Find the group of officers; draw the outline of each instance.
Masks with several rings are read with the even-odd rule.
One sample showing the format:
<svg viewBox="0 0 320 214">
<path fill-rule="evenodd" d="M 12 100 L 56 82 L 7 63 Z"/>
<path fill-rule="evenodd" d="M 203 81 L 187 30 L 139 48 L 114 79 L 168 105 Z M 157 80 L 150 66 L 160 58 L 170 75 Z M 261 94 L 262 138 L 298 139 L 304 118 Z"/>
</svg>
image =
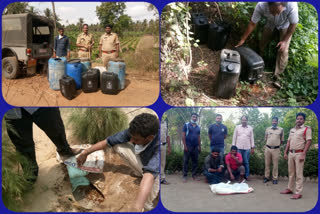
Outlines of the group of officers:
<svg viewBox="0 0 320 214">
<path fill-rule="evenodd" d="M 105 27 L 105 33 L 100 37 L 99 46 L 99 57 L 102 57 L 103 66 L 106 66 L 109 60 L 115 58 L 119 57 L 119 48 L 120 44 L 118 36 L 116 33 L 112 32 L 112 25 L 108 24 Z M 84 24 L 82 30 L 83 32 L 79 34 L 77 38 L 76 45 L 78 48 L 78 58 L 84 58 L 91 59 L 91 56 L 94 43 L 94 39 L 92 34 L 88 32 L 89 30 L 88 24 Z M 54 49 L 53 58 L 60 57 L 65 57 L 70 60 L 70 40 L 64 33 L 64 29 L 59 27 L 58 31 L 59 35 L 56 36 L 54 40 Z"/>
<path fill-rule="evenodd" d="M 204 169 L 204 173 L 209 184 L 216 184 L 221 182 L 226 179 L 231 180 L 237 180 L 241 183 L 244 179 L 249 181 L 250 169 L 249 164 L 250 154 L 253 154 L 255 149 L 253 128 L 248 124 L 248 116 L 241 116 L 241 124 L 236 126 L 234 131 L 231 149 L 228 154 L 224 155 L 225 145 L 224 139 L 228 136 L 228 129 L 222 122 L 222 114 L 216 114 L 216 123 L 210 125 L 208 129 L 208 135 L 210 142 L 211 153 L 205 158 Z M 288 172 L 289 180 L 288 187 L 284 190 L 280 194 L 293 194 L 291 199 L 298 199 L 302 197 L 303 183 L 303 171 L 306 154 L 311 145 L 312 135 L 311 127 L 305 125 L 306 114 L 301 112 L 296 114 L 296 124 L 290 131 L 284 154 L 284 159 L 288 161 Z M 272 179 L 272 184 L 278 184 L 278 164 L 280 153 L 280 147 L 284 142 L 284 129 L 278 126 L 278 117 L 272 117 L 272 126 L 267 128 L 265 132 L 265 140 L 266 144 L 265 151 L 265 173 L 263 183 L 267 183 Z M 197 123 L 198 117 L 197 113 L 192 113 L 190 121 L 184 124 L 182 134 L 182 139 L 184 148 L 183 169 L 183 182 L 187 182 L 187 178 L 189 161 L 191 158 L 192 164 L 192 176 L 193 180 L 200 180 L 196 175 L 198 164 L 198 156 L 201 151 L 200 127 Z M 167 125 L 166 121 L 162 121 L 161 128 L 161 184 L 170 184 L 166 181 L 164 171 L 166 155 L 166 147 L 168 144 L 168 154 L 171 150 L 170 141 L 167 130 Z M 272 173 L 272 178 L 270 178 L 270 171 L 271 161 L 273 166 Z M 295 185 L 295 193 L 293 192 Z"/>
</svg>

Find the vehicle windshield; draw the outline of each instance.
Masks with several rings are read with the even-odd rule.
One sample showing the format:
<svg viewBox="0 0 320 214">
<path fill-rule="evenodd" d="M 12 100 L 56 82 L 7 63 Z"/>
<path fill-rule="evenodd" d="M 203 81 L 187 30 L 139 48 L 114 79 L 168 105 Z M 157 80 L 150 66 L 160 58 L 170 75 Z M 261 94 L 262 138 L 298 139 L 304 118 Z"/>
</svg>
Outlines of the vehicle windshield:
<svg viewBox="0 0 320 214">
<path fill-rule="evenodd" d="M 33 19 L 32 24 L 32 28 L 33 38 L 32 43 L 40 44 L 45 43 L 51 44 L 50 43 L 53 41 L 50 41 L 52 29 L 49 27 L 48 23 L 47 23 L 40 19 Z"/>
</svg>

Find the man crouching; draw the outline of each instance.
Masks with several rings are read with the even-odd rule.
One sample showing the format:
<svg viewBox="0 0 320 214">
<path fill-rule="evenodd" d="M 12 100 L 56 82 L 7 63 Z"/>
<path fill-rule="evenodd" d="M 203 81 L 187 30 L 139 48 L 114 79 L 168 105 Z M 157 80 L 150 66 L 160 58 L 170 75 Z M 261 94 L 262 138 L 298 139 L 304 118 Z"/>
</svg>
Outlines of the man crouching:
<svg viewBox="0 0 320 214">
<path fill-rule="evenodd" d="M 123 158 L 124 158 L 131 167 L 136 175 L 142 178 L 138 195 L 136 199 L 134 210 L 140 212 L 144 210 L 150 210 L 154 208 L 152 201 L 157 197 L 159 190 L 159 167 L 160 163 L 158 134 L 159 130 L 159 121 L 157 117 L 151 114 L 143 113 L 137 116 L 129 123 L 129 129 L 119 132 L 109 137 L 105 140 L 99 142 L 87 149 L 83 151 L 77 159 L 78 165 L 81 166 L 85 162 L 88 155 L 98 150 L 106 149 L 107 147 L 111 147 Z"/>
</svg>

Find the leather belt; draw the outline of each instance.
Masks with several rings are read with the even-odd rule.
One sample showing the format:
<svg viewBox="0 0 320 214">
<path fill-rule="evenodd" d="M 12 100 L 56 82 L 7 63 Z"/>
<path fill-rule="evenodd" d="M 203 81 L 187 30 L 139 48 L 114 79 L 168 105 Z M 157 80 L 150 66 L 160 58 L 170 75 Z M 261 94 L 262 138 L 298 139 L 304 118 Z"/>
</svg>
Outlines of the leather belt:
<svg viewBox="0 0 320 214">
<path fill-rule="evenodd" d="M 291 153 L 300 153 L 305 151 L 303 149 L 299 149 L 297 150 L 290 150 Z"/>
<path fill-rule="evenodd" d="M 279 146 L 272 146 L 266 145 L 267 147 L 271 149 L 276 149 L 281 147 Z"/>
<path fill-rule="evenodd" d="M 108 54 L 115 53 L 117 51 L 113 50 L 111 51 L 101 51 L 104 53 Z"/>
<path fill-rule="evenodd" d="M 79 51 L 87 52 L 89 51 L 85 50 L 79 49 Z"/>
</svg>

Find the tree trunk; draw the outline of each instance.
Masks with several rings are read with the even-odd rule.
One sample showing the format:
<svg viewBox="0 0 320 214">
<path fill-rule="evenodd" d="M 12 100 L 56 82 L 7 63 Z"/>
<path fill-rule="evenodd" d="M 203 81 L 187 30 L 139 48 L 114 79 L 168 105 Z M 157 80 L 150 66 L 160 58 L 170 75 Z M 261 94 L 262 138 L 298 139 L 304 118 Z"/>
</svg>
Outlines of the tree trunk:
<svg viewBox="0 0 320 214">
<path fill-rule="evenodd" d="M 54 2 L 52 2 L 52 6 L 54 19 L 54 31 L 56 34 L 56 17 L 55 6 Z"/>
</svg>

